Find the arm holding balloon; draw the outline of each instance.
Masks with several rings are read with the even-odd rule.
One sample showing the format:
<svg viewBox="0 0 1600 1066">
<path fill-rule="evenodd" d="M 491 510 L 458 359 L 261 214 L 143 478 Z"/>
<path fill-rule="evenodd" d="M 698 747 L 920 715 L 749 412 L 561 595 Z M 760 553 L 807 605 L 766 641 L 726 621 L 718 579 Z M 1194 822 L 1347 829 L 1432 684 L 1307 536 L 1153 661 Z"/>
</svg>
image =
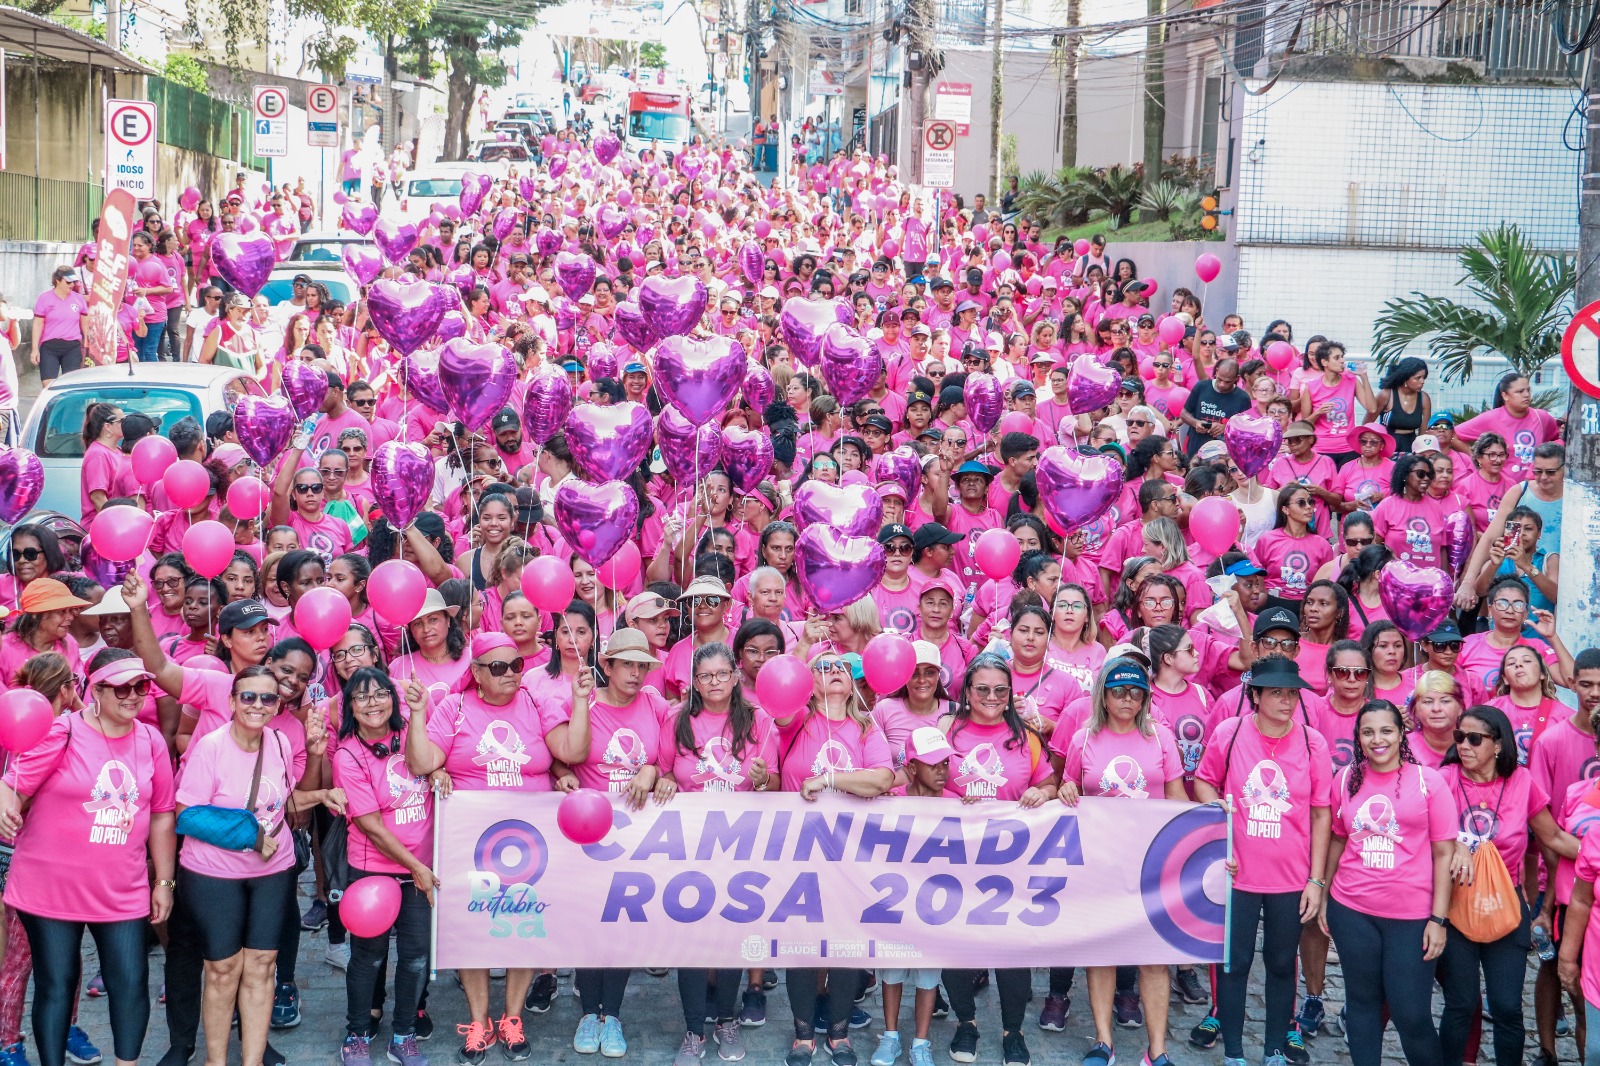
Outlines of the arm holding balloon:
<svg viewBox="0 0 1600 1066">
<path fill-rule="evenodd" d="M 297 432 L 295 438 L 284 453 L 273 482 L 269 516 L 271 526 L 287 525 L 293 512 L 292 497 L 293 481 L 300 467 L 300 459 L 304 449 L 301 433 Z"/>
<path fill-rule="evenodd" d="M 591 697 L 595 689 L 593 670 L 579 669 L 573 678 L 571 690 L 572 702 L 568 721 L 555 727 L 546 734 L 546 743 L 554 759 L 568 767 L 586 762 L 589 757 L 592 738 L 589 714 Z"/>
<path fill-rule="evenodd" d="M 136 570 L 132 570 L 123 582 L 123 598 L 129 606 L 132 650 L 139 656 L 145 669 L 153 675 L 158 687 L 175 699 L 181 698 L 184 681 L 184 669 L 169 659 L 161 650 L 149 616 L 148 603 L 149 588 Z"/>
<path fill-rule="evenodd" d="M 447 754 L 427 736 L 427 724 L 430 707 L 430 698 L 427 690 L 417 679 L 413 678 L 406 683 L 405 698 L 410 711 L 410 724 L 406 731 L 405 748 L 407 768 L 415 777 L 428 776 L 443 767 Z"/>
<path fill-rule="evenodd" d="M 438 551 L 415 526 L 411 525 L 406 528 L 404 535 L 411 548 L 417 565 L 432 585 L 436 586 L 455 576 Z"/>
</svg>

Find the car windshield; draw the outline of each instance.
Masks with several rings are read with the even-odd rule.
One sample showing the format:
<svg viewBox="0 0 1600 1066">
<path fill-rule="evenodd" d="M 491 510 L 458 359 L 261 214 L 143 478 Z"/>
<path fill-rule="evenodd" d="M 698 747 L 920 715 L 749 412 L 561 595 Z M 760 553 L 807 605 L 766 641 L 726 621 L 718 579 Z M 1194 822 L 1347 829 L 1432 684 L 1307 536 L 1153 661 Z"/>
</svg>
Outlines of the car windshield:
<svg viewBox="0 0 1600 1066">
<path fill-rule="evenodd" d="M 289 258 L 293 261 L 339 262 L 345 242 L 337 241 L 316 242 L 302 241 L 296 244 Z"/>
<path fill-rule="evenodd" d="M 347 305 L 351 303 L 357 294 L 347 276 L 330 272 L 319 272 L 316 281 L 327 288 L 332 298 Z M 292 275 L 285 274 L 267 282 L 260 291 L 261 295 L 265 296 L 270 304 L 276 306 L 293 298 Z"/>
<path fill-rule="evenodd" d="M 635 112 L 630 115 L 629 128 L 629 136 L 643 140 L 655 140 L 679 142 L 687 140 L 689 121 L 685 115 L 656 112 Z"/>
<path fill-rule="evenodd" d="M 484 145 L 479 154 L 479 162 L 495 162 L 500 161 L 517 162 L 524 161 L 529 158 L 527 149 L 519 145 L 499 144 Z"/>
<path fill-rule="evenodd" d="M 450 198 L 459 197 L 462 183 L 460 178 L 441 178 L 414 178 L 409 181 L 407 188 L 407 196 L 430 198 Z"/>
<path fill-rule="evenodd" d="M 94 402 L 103 401 L 115 404 L 126 413 L 137 411 L 148 415 L 158 422 L 158 431 L 164 436 L 178 420 L 191 415 L 203 423 L 205 418 L 199 393 L 172 387 L 116 385 L 91 388 L 75 388 L 56 391 L 40 424 L 40 438 L 33 446 L 40 458 L 70 459 L 83 458 L 85 447 L 81 436 L 87 407 Z"/>
</svg>

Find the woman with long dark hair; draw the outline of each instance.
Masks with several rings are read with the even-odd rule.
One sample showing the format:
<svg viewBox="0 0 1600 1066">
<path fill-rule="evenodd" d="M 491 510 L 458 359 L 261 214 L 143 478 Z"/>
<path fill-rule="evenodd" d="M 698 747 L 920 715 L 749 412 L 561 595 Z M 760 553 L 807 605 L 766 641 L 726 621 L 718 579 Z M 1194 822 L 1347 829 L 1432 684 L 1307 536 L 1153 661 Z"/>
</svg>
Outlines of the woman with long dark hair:
<svg viewBox="0 0 1600 1066">
<path fill-rule="evenodd" d="M 1380 380 L 1373 408 L 1366 414 L 1365 421 L 1378 423 L 1386 427 L 1395 440 L 1398 454 L 1409 454 L 1415 439 L 1428 424 L 1432 413 L 1432 399 L 1425 389 L 1429 373 L 1428 364 L 1420 358 L 1406 357 L 1396 362 Z"/>
</svg>

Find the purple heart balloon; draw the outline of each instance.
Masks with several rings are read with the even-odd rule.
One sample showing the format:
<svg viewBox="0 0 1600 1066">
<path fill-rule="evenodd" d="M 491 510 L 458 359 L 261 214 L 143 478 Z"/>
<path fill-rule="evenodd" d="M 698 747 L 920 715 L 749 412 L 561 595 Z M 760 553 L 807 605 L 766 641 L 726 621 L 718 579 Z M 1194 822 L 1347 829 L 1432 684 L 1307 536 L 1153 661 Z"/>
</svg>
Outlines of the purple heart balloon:
<svg viewBox="0 0 1600 1066">
<path fill-rule="evenodd" d="M 818 524 L 803 529 L 797 537 L 795 559 L 797 577 L 811 603 L 824 613 L 836 612 L 868 595 L 882 578 L 885 566 L 885 548 L 870 536 L 846 536 L 826 525 Z"/>
<path fill-rule="evenodd" d="M 403 356 L 400 362 L 400 377 L 403 390 L 430 410 L 442 415 L 448 411 L 449 403 L 440 384 L 438 369 L 438 357 L 436 352 L 412 353 Z"/>
<path fill-rule="evenodd" d="M 794 494 L 794 512 L 797 523 L 803 528 L 816 524 L 826 525 L 848 536 L 875 536 L 882 526 L 883 501 L 869 484 L 838 486 L 808 479 Z"/>
<path fill-rule="evenodd" d="M 891 482 L 899 484 L 905 491 L 908 505 L 915 505 L 919 499 L 922 482 L 922 468 L 920 458 L 914 450 L 907 445 L 902 445 L 885 454 L 878 456 L 875 461 L 875 478 L 878 483 Z"/>
<path fill-rule="evenodd" d="M 515 228 L 521 211 L 515 207 L 504 207 L 495 213 L 491 227 L 491 231 L 497 241 L 504 241 L 512 232 Z"/>
<path fill-rule="evenodd" d="M 341 225 L 363 236 L 370 235 L 378 220 L 378 210 L 373 204 L 346 202 L 341 213 Z"/>
<path fill-rule="evenodd" d="M 613 133 L 607 133 L 593 142 L 592 147 L 593 154 L 601 165 L 609 165 L 618 155 L 622 146 L 620 141 Z"/>
<path fill-rule="evenodd" d="M 404 530 L 426 506 L 434 481 L 434 466 L 429 452 L 420 444 L 389 441 L 379 447 L 374 454 L 371 475 L 373 493 L 389 524 L 397 530 Z"/>
<path fill-rule="evenodd" d="M 607 561 L 636 533 L 640 503 L 631 488 L 619 479 L 592 486 L 569 478 L 555 492 L 553 512 L 557 530 L 578 555 L 596 567 Z"/>
<path fill-rule="evenodd" d="M 607 241 L 614 240 L 619 236 L 629 220 L 629 214 L 612 204 L 604 204 L 596 211 L 596 219 L 599 229 Z"/>
<path fill-rule="evenodd" d="M 708 302 L 709 294 L 706 285 L 696 277 L 686 276 L 671 279 L 658 275 L 647 278 L 640 285 L 636 299 L 646 323 L 653 334 L 661 338 L 690 333 L 701 321 Z"/>
<path fill-rule="evenodd" d="M 722 437 L 716 425 L 704 425 L 697 427 L 688 421 L 675 407 L 665 406 L 657 417 L 656 438 L 662 459 L 673 479 L 688 484 L 697 483 L 702 476 L 716 467 L 721 459 Z"/>
<path fill-rule="evenodd" d="M 1041 453 L 1036 470 L 1036 481 L 1040 502 L 1053 525 L 1059 532 L 1069 534 L 1099 518 L 1121 494 L 1125 475 L 1124 468 L 1114 457 L 1103 454 L 1088 455 L 1062 446 L 1053 446 Z"/>
<path fill-rule="evenodd" d="M 44 469 L 41 461 L 34 453 L 15 447 L 0 448 L 0 522 L 15 523 L 31 510 L 41 496 L 44 485 Z"/>
<path fill-rule="evenodd" d="M 446 275 L 446 283 L 457 290 L 461 295 L 463 299 L 469 295 L 477 283 L 477 276 L 469 265 L 463 265 L 451 269 Z"/>
<path fill-rule="evenodd" d="M 1388 616 L 1407 637 L 1414 641 L 1419 640 L 1435 630 L 1448 614 L 1453 604 L 1453 585 L 1450 576 L 1442 570 L 1430 567 L 1418 567 L 1405 560 L 1392 560 L 1379 573 L 1380 602 Z"/>
<path fill-rule="evenodd" d="M 688 179 L 692 181 L 702 172 L 703 164 L 699 158 L 688 154 L 679 155 L 677 161 L 680 172 Z"/>
<path fill-rule="evenodd" d="M 108 589 L 121 584 L 137 564 L 137 560 L 117 561 L 105 559 L 92 546 L 92 531 L 82 542 L 79 555 L 81 568 L 85 574 L 92 578 L 104 588 Z"/>
<path fill-rule="evenodd" d="M 557 281 L 569 300 L 575 302 L 591 291 L 596 275 L 597 265 L 594 259 L 585 253 L 564 252 L 555 255 L 555 268 Z"/>
<path fill-rule="evenodd" d="M 276 251 L 273 241 L 264 233 L 257 231 L 251 233 L 225 232 L 215 236 L 210 245 L 211 258 L 219 275 L 236 290 L 253 298 L 267 281 L 276 262 Z"/>
<path fill-rule="evenodd" d="M 450 405 L 448 410 L 456 414 L 471 432 L 479 431 L 506 406 L 517 380 L 518 368 L 512 352 L 493 343 L 475 345 L 463 338 L 448 341 L 440 350 L 439 379 L 442 390 Z"/>
<path fill-rule="evenodd" d="M 234 411 L 235 431 L 240 444 L 260 466 L 265 467 L 281 453 L 290 441 L 296 422 L 295 416 L 286 397 L 262 397 L 247 395 L 240 397 Z"/>
<path fill-rule="evenodd" d="M 766 256 L 761 245 L 754 241 L 747 241 L 742 246 L 739 253 L 739 262 L 741 271 L 751 285 L 758 285 L 762 280 Z"/>
<path fill-rule="evenodd" d="M 651 331 L 638 304 L 633 301 L 622 301 L 617 304 L 613 315 L 613 319 L 617 332 L 625 342 L 637 351 L 644 352 L 654 345 L 657 339 Z"/>
<path fill-rule="evenodd" d="M 444 286 L 425 283 L 403 285 L 389 279 L 376 281 L 370 288 L 367 297 L 369 314 L 374 327 L 391 346 L 403 354 L 413 352 L 435 334 L 446 312 L 460 306 L 460 297 L 454 290 Z"/>
<path fill-rule="evenodd" d="M 483 202 L 492 184 L 490 175 L 482 173 L 467 173 L 462 177 L 458 203 L 463 216 L 470 216 L 476 214 Z"/>
<path fill-rule="evenodd" d="M 590 380 L 597 380 L 601 378 L 618 378 L 620 374 L 620 361 L 614 348 L 603 343 L 596 343 L 590 349 L 587 367 Z"/>
<path fill-rule="evenodd" d="M 813 367 L 820 361 L 824 333 L 838 322 L 836 310 L 830 301 L 818 301 L 799 299 L 790 299 L 784 303 L 780 316 L 780 330 L 784 344 L 802 365 Z"/>
<path fill-rule="evenodd" d="M 1468 511 L 1464 509 L 1452 513 L 1447 517 L 1443 531 L 1443 539 L 1446 551 L 1446 558 L 1452 572 L 1459 574 L 1471 553 L 1474 529 L 1472 517 Z"/>
<path fill-rule="evenodd" d="M 636 471 L 649 451 L 652 437 L 653 423 L 648 408 L 637 402 L 628 401 L 603 407 L 589 404 L 575 408 L 565 422 L 566 439 L 579 474 L 593 481 L 623 480 Z"/>
<path fill-rule="evenodd" d="M 547 257 L 554 255 L 560 249 L 562 241 L 559 234 L 549 229 L 540 229 L 537 233 L 535 239 L 536 248 L 541 255 Z"/>
<path fill-rule="evenodd" d="M 441 321 L 434 338 L 439 345 L 465 335 L 468 328 L 468 317 L 466 313 L 458 309 L 446 312 Z"/>
<path fill-rule="evenodd" d="M 382 218 L 374 228 L 372 235 L 387 262 L 397 264 L 403 261 L 407 255 L 417 245 L 418 235 L 416 226 L 409 222 L 397 222 L 392 219 Z"/>
<path fill-rule="evenodd" d="M 1268 466 L 1278 456 L 1283 440 L 1283 427 L 1275 420 L 1265 415 L 1243 412 L 1231 416 L 1225 421 L 1223 439 L 1228 455 L 1246 477 L 1254 477 Z"/>
<path fill-rule="evenodd" d="M 714 335 L 706 338 L 668 336 L 657 345 L 652 355 L 657 386 L 665 400 L 677 409 L 694 425 L 702 425 L 717 419 L 735 397 L 744 378 L 748 358 L 741 345 L 725 336 Z"/>
<path fill-rule="evenodd" d="M 998 380 L 990 373 L 972 373 L 967 377 L 963 392 L 963 398 L 968 417 L 980 434 L 987 435 L 998 423 L 1004 407 Z"/>
<path fill-rule="evenodd" d="M 518 186 L 518 190 L 523 200 L 530 203 L 536 198 L 537 190 L 537 184 L 535 180 L 532 176 L 524 176 L 519 179 Z"/>
<path fill-rule="evenodd" d="M 775 449 L 769 436 L 758 430 L 747 430 L 736 425 L 729 425 L 722 430 L 722 465 L 729 476 L 734 490 L 741 494 L 748 494 L 771 473 Z"/>
<path fill-rule="evenodd" d="M 1121 376 L 1115 368 L 1102 363 L 1091 353 L 1083 353 L 1074 360 L 1070 367 L 1068 389 L 1068 407 L 1073 414 L 1087 414 L 1109 405 L 1115 398 L 1121 382 Z"/>
<path fill-rule="evenodd" d="M 320 411 L 329 390 L 326 374 L 306 363 L 297 361 L 287 365 L 282 371 L 282 391 L 289 401 L 295 417 L 300 420 L 310 418 Z"/>
<path fill-rule="evenodd" d="M 344 246 L 341 255 L 346 272 L 362 287 L 370 286 L 378 277 L 385 266 L 377 249 L 372 245 L 351 243 Z"/>
<path fill-rule="evenodd" d="M 525 437 L 541 447 L 557 432 L 561 430 L 573 408 L 573 390 L 570 382 L 565 374 L 547 366 L 537 373 L 529 383 L 523 402 L 523 432 Z"/>
<path fill-rule="evenodd" d="M 823 334 L 820 365 L 821 374 L 830 392 L 842 406 L 849 406 L 866 396 L 875 386 L 884 372 L 884 360 L 874 344 L 866 340 L 852 327 L 834 323 Z"/>
<path fill-rule="evenodd" d="M 743 400 L 755 411 L 759 413 L 772 403 L 776 397 L 776 385 L 769 371 L 759 363 L 752 360 L 747 362 L 745 378 L 742 389 Z"/>
</svg>

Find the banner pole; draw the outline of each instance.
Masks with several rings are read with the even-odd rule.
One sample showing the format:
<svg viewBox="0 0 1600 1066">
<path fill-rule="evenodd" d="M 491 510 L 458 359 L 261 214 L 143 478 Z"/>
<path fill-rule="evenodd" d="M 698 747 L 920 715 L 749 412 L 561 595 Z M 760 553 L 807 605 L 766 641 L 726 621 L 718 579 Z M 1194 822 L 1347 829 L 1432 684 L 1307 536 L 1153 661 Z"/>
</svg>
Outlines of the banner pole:
<svg viewBox="0 0 1600 1066">
<path fill-rule="evenodd" d="M 1233 918 L 1232 899 L 1233 878 L 1230 873 L 1227 884 L 1228 891 L 1224 904 L 1225 913 L 1224 926 L 1224 973 L 1232 973 L 1231 944 L 1231 931 Z M 1226 830 L 1226 861 L 1231 861 L 1234 853 L 1234 825 L 1232 819 L 1233 796 L 1228 794 L 1224 805 Z"/>
<path fill-rule="evenodd" d="M 429 983 L 437 979 L 438 933 L 438 922 L 439 906 L 442 900 L 443 884 L 438 875 L 443 799 L 439 795 L 439 787 L 434 785 L 436 816 L 433 820 L 433 870 L 435 881 L 435 904 L 430 910 L 430 956 Z"/>
</svg>

